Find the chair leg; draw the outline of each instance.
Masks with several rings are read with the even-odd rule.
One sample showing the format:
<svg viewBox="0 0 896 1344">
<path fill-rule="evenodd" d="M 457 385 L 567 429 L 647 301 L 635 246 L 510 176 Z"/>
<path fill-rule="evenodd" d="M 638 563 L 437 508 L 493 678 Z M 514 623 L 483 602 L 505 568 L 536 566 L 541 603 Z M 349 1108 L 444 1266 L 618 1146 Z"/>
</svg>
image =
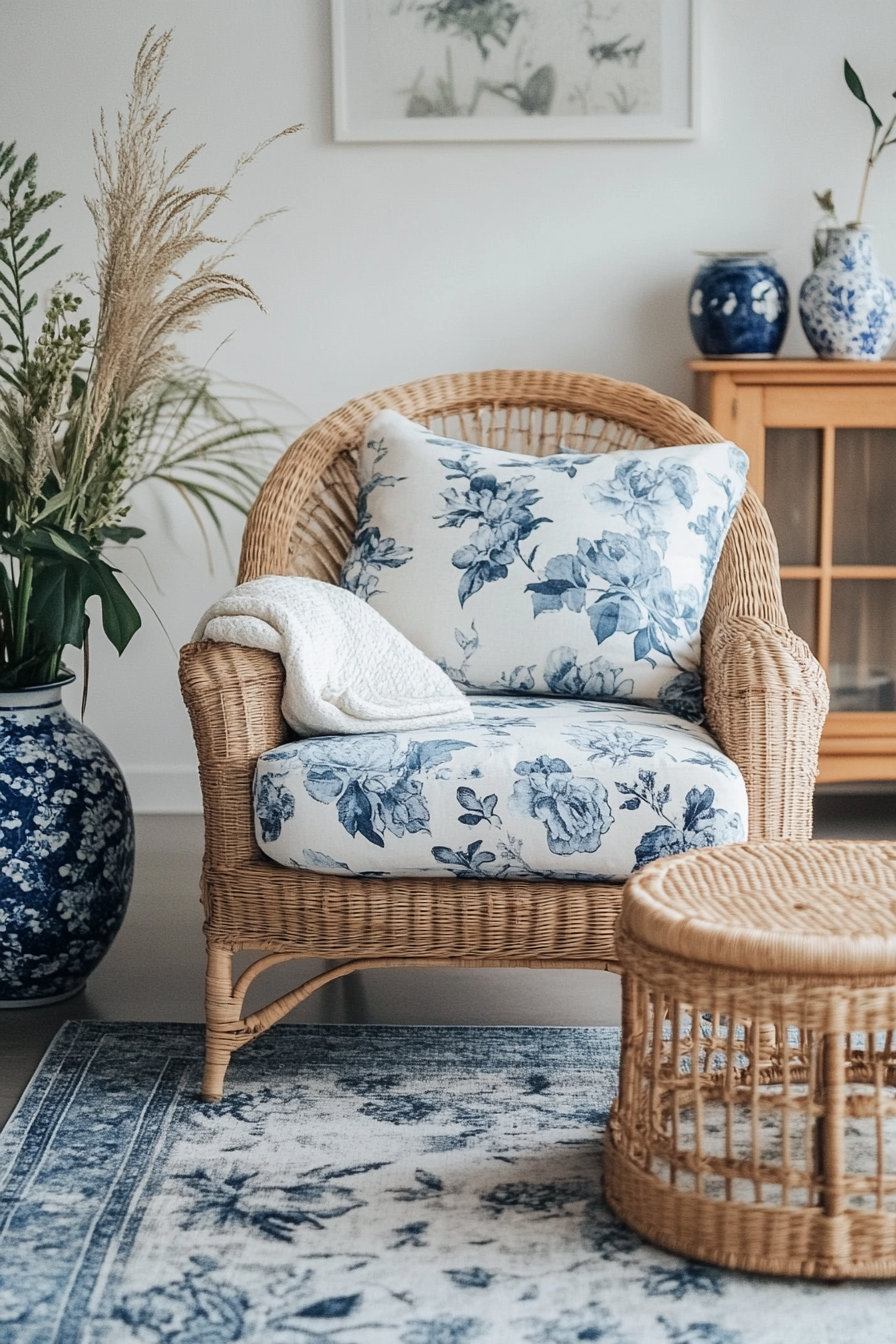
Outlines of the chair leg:
<svg viewBox="0 0 896 1344">
<path fill-rule="evenodd" d="M 240 1006 L 233 999 L 232 963 L 233 953 L 228 949 L 209 945 L 206 980 L 206 1048 L 201 1100 L 205 1102 L 220 1102 L 223 1098 L 224 1080 L 232 1052 L 242 1043 L 242 1031 L 238 1037 L 233 1028 L 238 1024 L 242 1028 Z"/>
<path fill-rule="evenodd" d="M 209 943 L 206 982 L 206 1053 L 201 1099 L 206 1102 L 220 1102 L 223 1098 L 224 1080 L 232 1053 L 258 1037 L 327 983 L 357 971 L 394 967 L 427 966 L 456 966 L 564 968 L 620 971 L 619 964 L 604 960 L 558 961 L 525 961 L 486 957 L 473 959 L 446 957 L 356 958 L 329 966 L 328 970 L 311 978 L 258 1011 L 242 1016 L 245 995 L 256 976 L 276 964 L 305 959 L 306 953 L 270 953 L 253 962 L 233 984 L 232 950 Z"/>
</svg>

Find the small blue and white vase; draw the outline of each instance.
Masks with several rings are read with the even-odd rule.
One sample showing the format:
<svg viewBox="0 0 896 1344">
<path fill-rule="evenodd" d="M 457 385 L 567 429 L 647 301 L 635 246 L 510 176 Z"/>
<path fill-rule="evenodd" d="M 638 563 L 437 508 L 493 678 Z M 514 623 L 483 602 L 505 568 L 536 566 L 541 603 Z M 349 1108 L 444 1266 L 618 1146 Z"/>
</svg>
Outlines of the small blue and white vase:
<svg viewBox="0 0 896 1344">
<path fill-rule="evenodd" d="M 896 283 L 881 272 L 871 241 L 870 230 L 864 227 L 828 228 L 824 255 L 814 270 L 804 281 L 800 293 L 799 307 L 802 326 L 811 345 L 821 358 L 866 361 L 876 361 L 883 358 L 896 336 Z"/>
<path fill-rule="evenodd" d="M 783 342 L 789 315 L 789 296 L 787 287 L 767 252 L 729 253 L 699 253 L 707 259 L 698 270 L 691 287 L 689 298 L 689 314 L 692 333 L 701 353 L 711 357 L 769 358 L 775 355 Z"/>
<path fill-rule="evenodd" d="M 134 826 L 130 800 L 123 776 L 112 756 L 92 731 L 70 717 L 62 705 L 62 687 L 74 678 L 70 676 L 54 685 L 0 693 L 0 1008 L 24 1007 L 56 1002 L 77 992 L 108 950 L 121 925 L 129 899 L 134 865 Z"/>
</svg>

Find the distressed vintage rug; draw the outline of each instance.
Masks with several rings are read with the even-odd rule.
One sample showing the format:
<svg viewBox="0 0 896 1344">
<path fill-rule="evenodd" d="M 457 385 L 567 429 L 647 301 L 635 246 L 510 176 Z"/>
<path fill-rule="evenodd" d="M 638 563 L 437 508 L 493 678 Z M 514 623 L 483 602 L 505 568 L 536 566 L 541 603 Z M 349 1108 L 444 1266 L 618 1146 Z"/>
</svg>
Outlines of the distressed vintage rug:
<svg viewBox="0 0 896 1344">
<path fill-rule="evenodd" d="M 0 1141 L 0 1341 L 4 1344 L 314 1344 L 578 1344 L 873 1344 L 896 1339 L 896 1283 L 822 1285 L 741 1275 L 682 1260 L 644 1243 L 609 1214 L 600 1194 L 601 1136 L 615 1085 L 618 1032 L 612 1029 L 281 1026 L 233 1057 L 225 1102 L 219 1108 L 198 1103 L 203 1031 L 197 1025 L 77 1022 L 61 1031 Z"/>
</svg>

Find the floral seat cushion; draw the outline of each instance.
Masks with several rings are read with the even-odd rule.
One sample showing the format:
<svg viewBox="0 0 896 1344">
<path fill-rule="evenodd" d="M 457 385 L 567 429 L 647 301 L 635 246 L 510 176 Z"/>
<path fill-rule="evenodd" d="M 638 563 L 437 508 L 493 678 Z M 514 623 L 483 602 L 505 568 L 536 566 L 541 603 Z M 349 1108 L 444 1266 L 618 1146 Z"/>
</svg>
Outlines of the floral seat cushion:
<svg viewBox="0 0 896 1344">
<path fill-rule="evenodd" d="M 387 409 L 368 424 L 360 455 L 358 517 L 354 543 L 344 563 L 340 583 L 367 601 L 467 691 L 516 691 L 646 702 L 698 721 L 701 717 L 700 625 L 724 539 L 744 490 L 748 459 L 733 443 L 716 443 L 597 454 L 560 453 L 542 458 L 504 452 L 441 437 Z"/>
<path fill-rule="evenodd" d="M 633 870 L 660 856 L 747 839 L 747 801 L 743 777 L 704 728 L 656 709 L 624 704 L 517 696 L 472 696 L 475 722 L 456 731 L 436 728 L 404 732 L 310 738 L 266 752 L 258 761 L 254 789 L 256 835 L 262 851 L 279 864 L 322 872 L 356 875 L 623 881 Z"/>
</svg>

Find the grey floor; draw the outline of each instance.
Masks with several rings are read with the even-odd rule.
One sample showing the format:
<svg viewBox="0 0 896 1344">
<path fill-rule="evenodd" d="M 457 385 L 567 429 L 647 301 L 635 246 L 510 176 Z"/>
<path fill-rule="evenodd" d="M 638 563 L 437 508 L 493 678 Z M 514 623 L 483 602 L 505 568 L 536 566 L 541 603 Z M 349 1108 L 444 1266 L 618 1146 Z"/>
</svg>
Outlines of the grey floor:
<svg viewBox="0 0 896 1344">
<path fill-rule="evenodd" d="M 0 1011 L 0 1126 L 4 1123 L 58 1028 L 68 1019 L 202 1021 L 204 957 L 198 889 L 202 842 L 201 818 L 188 816 L 143 816 L 137 822 L 138 853 L 134 889 L 126 920 L 115 944 L 82 993 L 64 1003 L 45 1008 Z M 293 1012 L 289 1021 L 402 1023 L 599 1025 L 619 1022 L 619 981 L 615 975 L 582 971 L 541 971 L 413 970 L 374 971 L 357 974 L 327 987 Z M 816 800 L 816 834 L 818 838 L 896 839 L 896 792 L 880 791 L 873 793 L 825 794 Z M 274 968 L 258 988 L 260 1000 L 272 997 L 323 966 L 323 962 Z"/>
</svg>

